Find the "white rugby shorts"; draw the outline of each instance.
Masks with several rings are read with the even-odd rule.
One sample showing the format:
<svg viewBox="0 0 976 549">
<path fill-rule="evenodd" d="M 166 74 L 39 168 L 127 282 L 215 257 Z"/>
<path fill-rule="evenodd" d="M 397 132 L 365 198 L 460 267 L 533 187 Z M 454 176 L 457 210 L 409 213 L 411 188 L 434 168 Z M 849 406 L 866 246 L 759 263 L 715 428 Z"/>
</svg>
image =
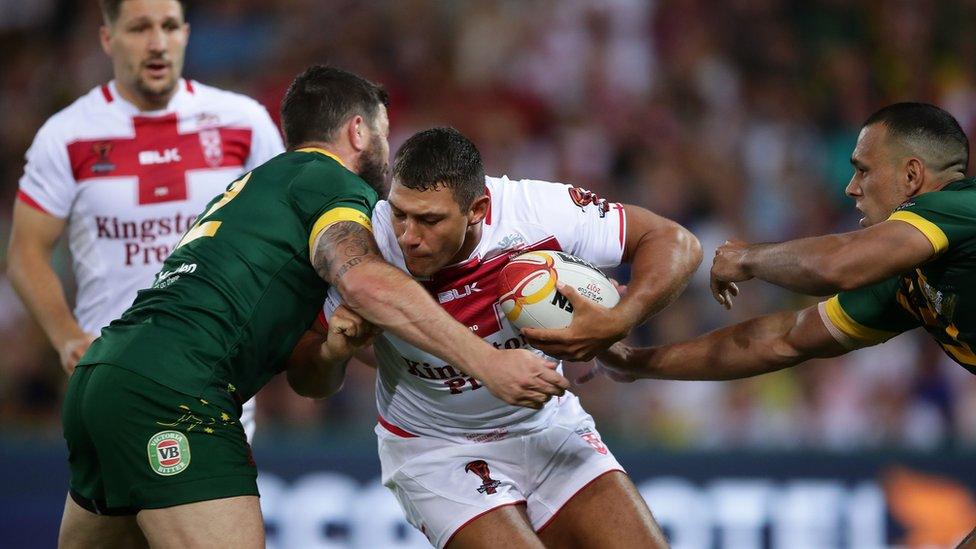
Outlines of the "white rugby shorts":
<svg viewBox="0 0 976 549">
<path fill-rule="evenodd" d="M 240 420 L 245 431 L 248 443 L 253 443 L 253 439 L 256 426 L 255 417 L 256 399 L 253 397 L 242 405 L 242 413 Z"/>
<path fill-rule="evenodd" d="M 584 411 L 575 395 L 569 393 L 560 399 L 559 409 L 548 427 L 535 433 L 482 443 L 459 443 L 436 438 L 411 435 L 383 421 L 376 426 L 383 484 L 394 493 L 409 522 L 427 536 L 434 546 L 443 548 L 461 528 L 487 512 L 503 506 L 524 503 L 534 531 L 540 531 L 571 498 L 598 477 L 608 472 L 623 469 L 602 441 L 591 416 Z"/>
</svg>

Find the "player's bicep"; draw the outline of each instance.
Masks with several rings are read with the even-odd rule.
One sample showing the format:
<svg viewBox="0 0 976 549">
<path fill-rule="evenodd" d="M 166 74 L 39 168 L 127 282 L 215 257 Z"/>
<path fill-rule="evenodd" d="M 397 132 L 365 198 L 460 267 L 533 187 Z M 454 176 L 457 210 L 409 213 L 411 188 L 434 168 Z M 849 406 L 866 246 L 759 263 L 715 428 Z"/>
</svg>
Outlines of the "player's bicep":
<svg viewBox="0 0 976 549">
<path fill-rule="evenodd" d="M 337 285 L 350 270 L 364 263 L 382 259 L 377 245 L 371 232 L 360 223 L 352 221 L 337 221 L 321 230 L 314 238 L 311 257 L 312 265 L 321 278 L 332 285 Z"/>
<path fill-rule="evenodd" d="M 22 251 L 38 251 L 47 253 L 51 252 L 62 234 L 66 224 L 66 220 L 47 214 L 32 207 L 22 201 L 17 200 L 14 207 L 13 222 L 11 233 L 9 254 L 13 255 Z"/>
<path fill-rule="evenodd" d="M 795 320 L 785 337 L 786 342 L 804 359 L 832 357 L 842 355 L 850 350 L 830 330 L 828 326 L 829 320 L 823 317 L 818 306 L 812 306 L 796 312 Z"/>
<path fill-rule="evenodd" d="M 638 206 L 623 203 L 623 210 L 626 221 L 624 232 L 623 263 L 632 261 L 636 251 L 641 244 L 650 241 L 666 243 L 676 242 L 684 238 L 694 239 L 693 235 L 678 223 Z"/>
<path fill-rule="evenodd" d="M 852 289 L 862 287 L 911 270 L 935 257 L 944 250 L 944 246 L 931 241 L 928 235 L 914 225 L 898 220 L 888 220 L 868 228 L 847 234 L 848 240 L 840 249 L 832 264 L 842 289 Z"/>
</svg>

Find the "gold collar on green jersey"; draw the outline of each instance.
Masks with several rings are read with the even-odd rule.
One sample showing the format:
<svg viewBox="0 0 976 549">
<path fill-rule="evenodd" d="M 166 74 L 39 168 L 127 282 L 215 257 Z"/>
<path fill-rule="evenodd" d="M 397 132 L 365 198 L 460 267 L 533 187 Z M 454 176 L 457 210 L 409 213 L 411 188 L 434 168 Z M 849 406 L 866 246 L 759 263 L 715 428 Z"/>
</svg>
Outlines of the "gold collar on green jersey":
<svg viewBox="0 0 976 549">
<path fill-rule="evenodd" d="M 296 152 L 312 152 L 319 153 L 326 156 L 331 158 L 337 162 L 342 166 L 347 169 L 348 169 L 342 160 L 335 154 L 331 152 L 321 148 L 315 147 L 303 147 L 305 148 L 296 149 Z"/>
</svg>

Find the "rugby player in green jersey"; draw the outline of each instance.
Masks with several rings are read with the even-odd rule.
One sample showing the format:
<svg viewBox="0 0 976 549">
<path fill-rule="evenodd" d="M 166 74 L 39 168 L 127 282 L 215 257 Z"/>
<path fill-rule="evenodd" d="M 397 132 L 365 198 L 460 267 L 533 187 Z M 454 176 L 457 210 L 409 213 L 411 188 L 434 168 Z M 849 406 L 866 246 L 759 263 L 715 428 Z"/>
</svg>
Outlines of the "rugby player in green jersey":
<svg viewBox="0 0 976 549">
<path fill-rule="evenodd" d="M 931 104 L 900 103 L 883 108 L 869 117 L 863 126 L 851 158 L 854 174 L 846 190 L 863 214 L 862 230 L 777 243 L 752 245 L 731 240 L 717 250 L 711 271 L 712 291 L 717 301 L 729 308 L 738 292 L 735 282 L 757 278 L 811 296 L 837 294 L 816 306 L 758 317 L 682 343 L 635 349 L 619 343 L 601 356 L 599 369 L 617 381 L 632 381 L 637 378 L 720 380 L 748 377 L 793 366 L 809 359 L 838 356 L 856 348 L 878 344 L 903 332 L 919 327 L 926 329 L 953 360 L 976 374 L 976 179 L 964 175 L 969 161 L 968 140 L 955 118 Z M 966 541 L 975 545 L 976 530 Z"/>
<path fill-rule="evenodd" d="M 72 476 L 58 543 L 63 547 L 119 546 L 188 547 L 264 547 L 264 533 L 256 483 L 256 470 L 239 418 L 241 404 L 284 368 L 288 355 L 315 318 L 331 284 L 336 286 L 350 309 L 359 316 L 463 370 L 508 403 L 537 408 L 569 386 L 552 364 L 524 350 L 498 351 L 448 315 L 419 284 L 381 258 L 371 234 L 370 216 L 385 179 L 389 156 L 386 94 L 381 88 L 353 74 L 317 65 L 295 78 L 282 103 L 282 121 L 288 151 L 247 173 L 211 201 L 166 261 L 151 288 L 140 291 L 131 308 L 100 333 L 71 376 L 62 414 Z M 326 356 L 360 343 L 354 336 L 345 340 L 337 335 L 337 341 L 321 343 L 321 353 Z"/>
</svg>

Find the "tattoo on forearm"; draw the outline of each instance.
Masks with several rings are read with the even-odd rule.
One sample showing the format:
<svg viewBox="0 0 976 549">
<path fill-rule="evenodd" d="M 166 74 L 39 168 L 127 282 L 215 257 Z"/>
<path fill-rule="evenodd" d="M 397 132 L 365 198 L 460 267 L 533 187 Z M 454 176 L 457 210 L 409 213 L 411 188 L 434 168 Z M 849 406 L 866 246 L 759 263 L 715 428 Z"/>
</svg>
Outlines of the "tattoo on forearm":
<svg viewBox="0 0 976 549">
<path fill-rule="evenodd" d="M 339 222 L 327 228 L 317 243 L 312 260 L 313 266 L 320 277 L 332 284 L 337 284 L 342 277 L 351 269 L 356 266 L 369 261 L 380 259 L 378 249 L 371 233 L 364 227 L 354 222 Z"/>
<path fill-rule="evenodd" d="M 336 271 L 334 277 L 335 281 L 338 281 L 348 270 L 364 261 L 365 258 L 361 257 L 357 257 L 352 259 L 351 259 L 339 267 Z"/>
</svg>

